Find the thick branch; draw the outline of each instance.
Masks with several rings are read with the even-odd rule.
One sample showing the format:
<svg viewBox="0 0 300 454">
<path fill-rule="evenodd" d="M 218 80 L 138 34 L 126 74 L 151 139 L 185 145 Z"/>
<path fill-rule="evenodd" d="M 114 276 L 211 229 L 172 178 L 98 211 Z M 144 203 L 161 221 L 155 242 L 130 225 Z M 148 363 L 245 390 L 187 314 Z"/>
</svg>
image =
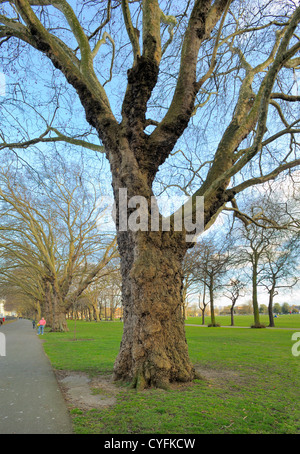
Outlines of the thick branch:
<svg viewBox="0 0 300 454">
<path fill-rule="evenodd" d="M 133 27 L 130 11 L 128 3 L 128 0 L 122 0 L 121 2 L 124 21 L 128 36 L 132 45 L 133 52 L 134 58 L 134 63 L 136 63 L 137 59 L 140 55 L 139 35 L 139 31 Z"/>
<path fill-rule="evenodd" d="M 192 11 L 184 39 L 181 55 L 181 62 L 176 87 L 172 101 L 167 113 L 162 121 L 150 136 L 153 146 L 159 148 L 161 156 L 157 165 L 162 164 L 172 150 L 173 146 L 186 128 L 194 110 L 194 104 L 197 93 L 200 87 L 196 79 L 196 71 L 198 55 L 201 43 L 208 37 L 223 13 L 228 3 L 228 0 L 222 0 L 216 1 L 212 7 L 210 0 L 205 1 L 197 0 Z"/>
</svg>

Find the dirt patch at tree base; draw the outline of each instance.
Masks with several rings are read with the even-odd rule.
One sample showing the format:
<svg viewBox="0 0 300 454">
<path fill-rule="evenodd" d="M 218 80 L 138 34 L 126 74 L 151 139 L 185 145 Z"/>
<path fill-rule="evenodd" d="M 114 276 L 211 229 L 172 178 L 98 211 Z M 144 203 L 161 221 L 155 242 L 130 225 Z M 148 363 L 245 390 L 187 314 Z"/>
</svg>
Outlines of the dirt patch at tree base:
<svg viewBox="0 0 300 454">
<path fill-rule="evenodd" d="M 83 410 L 98 409 L 116 404 L 116 397 L 120 390 L 119 386 L 114 383 L 111 375 L 101 375 L 91 378 L 85 372 L 67 371 L 61 371 L 55 371 L 58 383 L 69 408 L 77 408 Z M 245 379 L 240 376 L 239 371 L 225 370 L 221 369 L 219 370 L 207 367 L 195 366 L 195 370 L 199 378 L 208 384 L 208 386 L 225 387 L 231 382 L 242 385 Z M 181 391 L 186 388 L 190 387 L 194 383 L 191 382 L 187 383 L 174 383 L 170 384 L 170 389 Z M 142 392 L 153 391 L 155 389 L 146 389 Z M 156 391 L 163 391 L 156 388 Z"/>
<path fill-rule="evenodd" d="M 97 408 L 101 408 L 113 405 L 116 403 L 116 396 L 119 392 L 119 390 L 112 380 L 112 376 L 98 376 L 90 379 L 87 373 L 82 372 L 66 371 L 55 371 L 56 377 L 61 390 L 69 408 L 78 408 L 82 410 L 88 410 Z"/>
<path fill-rule="evenodd" d="M 232 383 L 243 386 L 249 379 L 249 375 L 247 379 L 237 370 L 218 369 L 202 366 L 195 366 L 195 370 L 198 376 L 210 386 L 225 387 Z"/>
</svg>

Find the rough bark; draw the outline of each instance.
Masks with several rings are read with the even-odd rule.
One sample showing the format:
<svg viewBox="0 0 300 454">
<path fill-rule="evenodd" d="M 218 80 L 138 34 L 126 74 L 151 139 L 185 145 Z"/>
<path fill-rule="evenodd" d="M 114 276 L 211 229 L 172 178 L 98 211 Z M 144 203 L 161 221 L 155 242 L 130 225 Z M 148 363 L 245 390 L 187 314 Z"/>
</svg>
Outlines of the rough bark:
<svg viewBox="0 0 300 454">
<path fill-rule="evenodd" d="M 169 383 L 175 381 L 186 382 L 194 379 L 195 373 L 189 358 L 182 313 L 182 278 L 181 263 L 184 252 L 183 248 L 169 232 L 124 232 L 119 234 L 118 238 L 121 257 L 121 269 L 123 280 L 124 332 L 119 354 L 116 360 L 114 368 L 114 378 L 131 382 L 134 387 L 141 388 L 152 386 L 159 387 L 167 387 Z"/>
<path fill-rule="evenodd" d="M 51 332 L 65 332 L 69 331 L 67 326 L 66 317 L 66 313 L 64 312 L 55 312 L 54 314 L 53 312 L 53 317 L 51 327 Z"/>
<path fill-rule="evenodd" d="M 51 332 L 67 332 L 68 330 L 66 319 L 66 315 L 67 311 L 65 306 L 63 304 L 55 286 L 55 283 L 52 283 L 52 315 Z"/>
</svg>

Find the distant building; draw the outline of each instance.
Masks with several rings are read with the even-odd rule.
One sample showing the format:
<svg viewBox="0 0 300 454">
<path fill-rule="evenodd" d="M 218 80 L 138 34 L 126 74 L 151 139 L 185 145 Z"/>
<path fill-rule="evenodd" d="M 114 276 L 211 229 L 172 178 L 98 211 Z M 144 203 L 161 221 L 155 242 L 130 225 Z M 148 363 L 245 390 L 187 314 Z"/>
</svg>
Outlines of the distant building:
<svg viewBox="0 0 300 454">
<path fill-rule="evenodd" d="M 5 315 L 4 311 L 5 313 L 4 308 L 5 300 L 1 299 L 0 302 L 0 314 L 1 314 Z"/>
<path fill-rule="evenodd" d="M 4 317 L 11 316 L 15 316 L 16 314 L 16 312 L 14 311 L 6 311 L 5 308 L 5 301 L 6 300 L 2 299 L 0 301 L 0 315 L 1 313 Z"/>
</svg>

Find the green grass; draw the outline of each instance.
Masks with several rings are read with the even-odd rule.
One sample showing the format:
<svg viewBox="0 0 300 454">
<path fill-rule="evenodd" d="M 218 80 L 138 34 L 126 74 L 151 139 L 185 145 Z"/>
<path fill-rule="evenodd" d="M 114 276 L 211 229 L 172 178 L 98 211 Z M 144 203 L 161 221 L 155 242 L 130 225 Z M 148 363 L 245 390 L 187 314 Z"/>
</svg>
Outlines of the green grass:
<svg viewBox="0 0 300 454">
<path fill-rule="evenodd" d="M 290 315 L 279 315 L 279 317 L 274 319 L 275 327 L 278 328 L 300 328 L 300 314 L 294 314 Z M 246 327 L 250 327 L 254 322 L 253 315 L 235 315 L 234 320 L 235 326 Z M 216 322 L 222 326 L 230 326 L 231 321 L 230 316 L 224 315 L 226 316 L 216 316 Z M 202 325 L 202 317 L 190 317 L 186 319 L 186 324 L 193 324 Z M 269 319 L 268 315 L 260 315 L 260 322 L 268 327 L 269 323 Z M 211 323 L 210 316 L 205 316 L 205 325 Z"/>
<path fill-rule="evenodd" d="M 69 320 L 68 325 L 70 331 L 67 333 L 47 333 L 43 336 L 46 341 L 44 348 L 49 357 L 54 368 L 62 370 L 67 370 L 82 371 L 92 373 L 104 373 L 111 372 L 113 364 L 118 352 L 123 328 L 123 324 L 119 322 L 100 322 L 100 323 L 76 321 L 76 336 L 74 341 L 74 322 Z"/>
<path fill-rule="evenodd" d="M 257 330 L 237 328 L 205 328 L 187 326 L 186 330 L 191 360 L 204 376 L 205 380 L 195 380 L 193 384 L 174 387 L 169 390 L 148 390 L 137 392 L 126 386 L 119 386 L 116 405 L 98 410 L 84 411 L 74 408 L 72 412 L 75 433 L 126 434 L 217 434 L 221 433 L 240 434 L 291 434 L 300 433 L 299 391 L 300 387 L 300 357 L 293 356 L 291 352 L 293 331 L 280 329 L 272 330 Z M 112 372 L 114 360 L 118 352 L 122 331 L 122 323 L 104 322 L 97 323 L 77 322 L 77 341 L 72 341 L 74 322 L 68 322 L 71 331 L 67 333 L 46 333 L 44 347 L 54 367 L 58 369 L 80 370 L 88 372 L 93 376 Z"/>
</svg>

